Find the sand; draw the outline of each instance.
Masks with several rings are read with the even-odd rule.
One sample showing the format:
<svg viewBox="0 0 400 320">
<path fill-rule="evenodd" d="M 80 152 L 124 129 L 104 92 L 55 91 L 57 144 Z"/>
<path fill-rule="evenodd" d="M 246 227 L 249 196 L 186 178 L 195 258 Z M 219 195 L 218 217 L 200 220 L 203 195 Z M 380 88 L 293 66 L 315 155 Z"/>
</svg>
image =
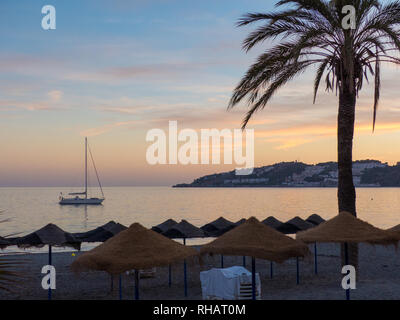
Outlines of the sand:
<svg viewBox="0 0 400 320">
<path fill-rule="evenodd" d="M 274 278 L 270 279 L 270 262 L 257 259 L 256 269 L 260 274 L 262 285 L 262 299 L 271 300 L 344 300 L 345 292 L 341 287 L 342 278 L 339 253 L 340 249 L 338 244 L 318 244 L 318 275 L 314 275 L 314 259 L 313 255 L 306 259 L 300 261 L 300 284 L 296 285 L 296 260 L 292 259 L 280 265 L 273 264 Z M 357 277 L 357 289 L 351 292 L 351 298 L 355 300 L 385 300 L 400 299 L 400 253 L 392 247 L 387 248 L 379 246 L 360 245 L 360 265 Z M 118 282 L 118 276 L 114 281 L 114 291 L 111 290 L 111 276 L 103 272 L 87 272 L 77 276 L 70 271 L 69 267 L 75 258 L 81 253 L 77 252 L 75 257 L 70 253 L 53 253 L 53 263 L 57 271 L 57 288 L 53 292 L 53 299 L 79 299 L 102 300 L 119 299 Z M 220 267 L 220 256 L 205 258 L 203 268 L 193 264 L 188 266 L 188 297 L 184 298 L 183 271 L 183 264 L 179 264 L 172 267 L 172 287 L 168 287 L 168 267 L 157 268 L 155 278 L 140 280 L 140 298 L 148 300 L 202 300 L 199 272 L 214 267 Z M 43 275 L 40 268 L 47 263 L 48 255 L 41 254 L 25 254 L 16 257 L 25 259 L 26 263 L 18 271 L 24 274 L 26 278 L 11 293 L 0 291 L 0 299 L 47 299 L 47 291 L 42 289 L 41 282 Z M 133 275 L 124 275 L 122 279 L 123 293 L 123 300 L 130 300 L 134 299 Z M 224 266 L 242 265 L 242 257 L 224 257 Z M 251 271 L 251 259 L 247 257 L 247 268 Z M 312 251 L 314 246 L 309 246 Z"/>
</svg>

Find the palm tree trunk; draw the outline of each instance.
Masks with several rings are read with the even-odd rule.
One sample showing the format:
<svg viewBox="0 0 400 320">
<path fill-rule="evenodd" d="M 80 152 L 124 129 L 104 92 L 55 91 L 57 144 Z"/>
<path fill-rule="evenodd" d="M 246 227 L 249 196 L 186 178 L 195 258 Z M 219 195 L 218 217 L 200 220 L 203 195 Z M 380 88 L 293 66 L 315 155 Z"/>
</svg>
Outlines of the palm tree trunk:
<svg viewBox="0 0 400 320">
<path fill-rule="evenodd" d="M 353 180 L 352 166 L 353 162 L 352 156 L 354 132 L 356 96 L 355 89 L 351 90 L 348 87 L 344 86 L 339 95 L 338 129 L 338 202 L 339 212 L 346 211 L 356 216 L 356 193 Z M 348 244 L 349 256 L 349 263 L 357 269 L 358 265 L 358 248 L 357 244 Z M 344 246 L 342 245 L 341 251 L 342 261 L 342 265 L 344 265 Z"/>
</svg>

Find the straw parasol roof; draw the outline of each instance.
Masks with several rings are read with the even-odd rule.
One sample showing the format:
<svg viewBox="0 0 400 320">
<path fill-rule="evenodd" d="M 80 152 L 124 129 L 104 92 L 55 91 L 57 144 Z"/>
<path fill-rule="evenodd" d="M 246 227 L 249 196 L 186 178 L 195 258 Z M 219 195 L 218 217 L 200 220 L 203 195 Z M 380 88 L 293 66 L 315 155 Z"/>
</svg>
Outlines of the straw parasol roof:
<svg viewBox="0 0 400 320">
<path fill-rule="evenodd" d="M 165 232 L 169 229 L 173 227 L 175 225 L 179 223 L 172 219 L 169 219 L 156 226 L 154 226 L 150 229 L 156 232 L 161 233 Z"/>
<path fill-rule="evenodd" d="M 386 230 L 388 231 L 398 233 L 400 234 L 400 225 L 397 225 L 389 229 Z"/>
<path fill-rule="evenodd" d="M 103 242 L 114 236 L 120 232 L 126 229 L 127 229 L 127 227 L 121 224 L 117 223 L 113 221 L 111 221 L 106 224 L 95 229 L 88 231 L 84 233 L 74 233 L 73 236 L 77 239 L 83 242 Z"/>
<path fill-rule="evenodd" d="M 280 221 L 279 220 L 272 216 L 269 217 L 262 221 L 262 223 L 274 229 L 277 229 L 284 223 Z"/>
<path fill-rule="evenodd" d="M 66 232 L 57 226 L 53 224 L 49 224 L 44 227 L 32 233 L 22 237 L 14 238 L 13 243 L 21 247 L 41 247 L 45 245 L 56 246 L 71 247 L 79 251 L 81 243 L 82 242 L 77 239 L 70 233 Z"/>
<path fill-rule="evenodd" d="M 201 227 L 202 230 L 208 235 L 212 237 L 217 237 L 232 229 L 237 226 L 232 222 L 222 217 L 221 217 L 216 220 L 209 223 Z"/>
<path fill-rule="evenodd" d="M 347 212 L 342 212 L 332 219 L 325 222 L 310 230 L 299 232 L 296 236 L 297 239 L 307 243 L 322 242 L 351 243 L 356 243 L 363 242 L 371 244 L 389 245 L 392 244 L 397 245 L 398 241 L 398 237 L 393 233 L 377 228 L 366 222 L 359 219 Z"/>
<path fill-rule="evenodd" d="M 127 229 L 127 227 L 119 223 L 113 222 L 115 221 L 111 221 L 106 224 L 102 226 L 102 228 L 114 234 L 115 235 L 122 231 L 123 231 Z"/>
<path fill-rule="evenodd" d="M 245 222 L 247 221 L 245 220 L 247 219 L 243 218 L 242 219 L 236 222 L 235 223 L 236 226 L 238 226 L 244 223 Z"/>
<path fill-rule="evenodd" d="M 312 215 L 308 217 L 305 221 L 310 223 L 314 225 L 318 225 L 326 221 L 326 220 L 321 217 L 320 216 L 316 214 L 312 214 Z"/>
<path fill-rule="evenodd" d="M 0 249 L 2 249 L 10 245 L 11 245 L 10 241 L 9 241 L 6 239 L 2 237 L 0 237 Z"/>
<path fill-rule="evenodd" d="M 315 225 L 305 221 L 299 217 L 296 217 L 284 223 L 276 229 L 279 231 L 286 234 L 294 234 L 300 231 L 302 231 L 315 227 Z"/>
<path fill-rule="evenodd" d="M 204 237 L 206 236 L 204 232 L 199 228 L 191 224 L 185 220 L 182 220 L 181 222 L 173 226 L 165 232 L 162 234 L 165 236 L 172 239 L 181 239 L 198 238 Z"/>
<path fill-rule="evenodd" d="M 304 256 L 309 253 L 308 247 L 303 243 L 297 241 L 259 222 L 256 218 L 252 217 L 241 225 L 230 231 L 208 244 L 203 246 L 200 251 L 201 254 L 217 254 L 236 255 L 251 256 L 255 258 L 264 259 L 280 263 L 292 257 Z"/>
<path fill-rule="evenodd" d="M 396 238 L 400 240 L 400 225 L 396 225 L 398 226 L 395 226 L 391 228 L 386 230 L 388 232 L 389 232 L 395 236 L 396 236 Z"/>
<path fill-rule="evenodd" d="M 95 248 L 81 255 L 72 263 L 71 267 L 74 272 L 79 272 L 87 270 L 94 270 L 105 271 L 111 274 L 120 274 L 129 270 L 139 270 L 168 265 L 188 258 L 197 256 L 198 252 L 194 248 L 181 245 L 175 241 L 171 240 L 156 232 L 148 229 L 137 223 L 130 226 L 127 230 L 121 232 L 117 235 Z"/>
</svg>

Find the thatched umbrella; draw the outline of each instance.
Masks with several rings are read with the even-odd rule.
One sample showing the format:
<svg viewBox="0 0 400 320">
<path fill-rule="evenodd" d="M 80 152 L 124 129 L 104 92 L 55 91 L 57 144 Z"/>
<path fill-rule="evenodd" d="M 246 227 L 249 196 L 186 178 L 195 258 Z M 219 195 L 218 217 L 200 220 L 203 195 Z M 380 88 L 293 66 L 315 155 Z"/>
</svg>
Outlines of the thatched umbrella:
<svg viewBox="0 0 400 320">
<path fill-rule="evenodd" d="M 284 223 L 276 229 L 279 231 L 286 234 L 294 234 L 300 231 L 308 230 L 309 229 L 314 227 L 314 225 L 310 223 L 305 221 L 299 217 L 296 217 Z"/>
<path fill-rule="evenodd" d="M 184 244 L 186 243 L 186 239 L 195 238 L 201 238 L 206 236 L 206 235 L 203 230 L 202 230 L 191 224 L 185 220 L 182 220 L 181 222 L 175 225 L 174 225 L 166 231 L 162 233 L 165 236 L 171 239 L 182 239 L 184 240 Z"/>
<path fill-rule="evenodd" d="M 326 221 L 325 219 L 316 214 L 313 214 L 309 216 L 305 221 L 315 226 L 317 226 Z M 315 274 L 318 274 L 317 254 L 317 243 L 315 243 L 314 246 L 314 268 Z"/>
<path fill-rule="evenodd" d="M 400 225 L 397 225 L 389 229 L 387 229 L 387 231 L 394 232 L 396 235 L 396 233 L 400 235 Z"/>
<path fill-rule="evenodd" d="M 325 219 L 324 219 L 320 216 L 316 214 L 313 214 L 309 216 L 305 221 L 312 224 L 317 226 L 318 225 L 326 221 Z"/>
<path fill-rule="evenodd" d="M 119 223 L 113 222 L 115 221 L 111 221 L 103 225 L 92 230 L 82 233 L 73 233 L 74 237 L 83 242 L 93 243 L 94 242 L 104 242 L 110 238 L 114 236 L 120 232 L 127 229 L 127 227 Z M 114 283 L 113 275 L 111 278 L 111 291 L 113 291 Z"/>
<path fill-rule="evenodd" d="M 183 244 L 186 245 L 186 239 L 195 238 L 199 238 L 206 237 L 204 231 L 183 219 L 181 222 L 173 226 L 165 232 L 164 231 L 163 235 L 171 239 L 183 239 Z M 185 296 L 187 296 L 187 269 L 186 260 L 184 260 L 184 288 Z M 169 267 L 169 286 L 171 286 L 171 267 Z"/>
<path fill-rule="evenodd" d="M 154 226 L 150 229 L 152 230 L 159 233 L 163 233 L 167 231 L 174 226 L 178 224 L 179 223 L 172 219 L 169 219 L 156 226 Z M 168 279 L 169 287 L 171 287 L 172 281 L 171 269 L 171 265 L 169 265 L 169 275 Z"/>
<path fill-rule="evenodd" d="M 269 217 L 262 221 L 262 223 L 276 230 L 283 225 L 283 222 L 279 221 L 279 220 L 272 216 Z M 270 277 L 272 280 L 273 276 L 273 263 L 274 262 L 270 261 Z"/>
<path fill-rule="evenodd" d="M 89 270 L 98 270 L 105 271 L 112 275 L 119 274 L 131 270 L 135 270 L 135 297 L 139 300 L 139 293 L 138 289 L 139 281 L 139 270 L 168 265 L 190 257 L 194 257 L 198 255 L 197 251 L 193 248 L 184 246 L 153 231 L 145 228 L 141 224 L 135 223 L 125 230 L 116 235 L 97 247 L 81 255 L 75 260 L 71 266 L 73 271 L 78 272 Z"/>
<path fill-rule="evenodd" d="M 231 230 L 237 226 L 236 224 L 230 221 L 229 221 L 223 217 L 221 217 L 201 227 L 202 230 L 210 237 L 218 237 Z M 222 254 L 221 257 L 221 268 L 224 268 L 224 258 Z"/>
<path fill-rule="evenodd" d="M 102 226 L 102 228 L 114 234 L 115 235 L 122 231 L 123 231 L 127 229 L 127 227 L 119 223 L 113 222 L 115 221 L 111 221 L 106 224 Z"/>
<path fill-rule="evenodd" d="M 400 225 L 397 225 L 393 227 L 386 230 L 388 232 L 395 236 L 396 238 L 400 240 Z"/>
<path fill-rule="evenodd" d="M 11 245 L 11 242 L 8 240 L 2 237 L 0 237 L 0 249 L 3 249 L 8 246 Z"/>
<path fill-rule="evenodd" d="M 235 222 L 235 225 L 238 226 L 244 223 L 245 221 L 246 223 L 246 219 L 244 218 L 240 219 L 239 221 Z"/>
<path fill-rule="evenodd" d="M 281 263 L 290 258 L 295 257 L 303 257 L 309 253 L 308 247 L 304 244 L 282 234 L 258 221 L 256 218 L 252 217 L 244 223 L 236 228 L 230 231 L 208 244 L 202 247 L 200 251 L 201 254 L 247 255 L 252 257 L 252 273 L 253 295 L 253 299 L 255 299 L 255 259 L 258 258 Z"/>
<path fill-rule="evenodd" d="M 48 244 L 49 251 L 48 255 L 49 259 L 49 265 L 52 265 L 52 246 L 71 247 L 77 250 L 80 250 L 81 242 L 77 239 L 70 233 L 66 232 L 57 226 L 53 224 L 49 224 L 44 227 L 34 232 L 22 237 L 14 238 L 12 243 L 17 245 L 22 248 L 33 247 L 42 247 Z M 51 287 L 48 290 L 48 299 L 51 300 Z"/>
<path fill-rule="evenodd" d="M 276 230 L 282 225 L 283 225 L 283 222 L 279 221 L 279 220 L 272 216 L 269 217 L 262 221 L 262 223 Z"/>
<path fill-rule="evenodd" d="M 159 233 L 163 233 L 170 229 L 171 228 L 175 225 L 178 224 L 175 220 L 171 219 L 169 219 L 156 226 L 154 226 L 150 229 L 152 230 Z"/>
<path fill-rule="evenodd" d="M 113 221 L 110 221 L 110 222 L 92 230 L 82 233 L 74 233 L 73 236 L 77 239 L 83 242 L 104 242 L 110 238 L 114 236 L 120 232 L 127 229 L 127 227 L 121 224 L 117 223 Z"/>
<path fill-rule="evenodd" d="M 240 219 L 239 221 L 235 222 L 235 226 L 238 226 L 246 222 L 246 219 L 244 218 Z M 246 268 L 246 256 L 243 256 L 243 267 Z"/>
<path fill-rule="evenodd" d="M 397 245 L 400 238 L 393 233 L 375 227 L 368 223 L 357 218 L 353 215 L 347 212 L 341 212 L 340 214 L 312 229 L 297 233 L 296 238 L 306 243 L 315 243 L 319 242 L 326 243 L 339 243 L 344 244 L 345 252 L 345 264 L 348 265 L 348 243 L 367 243 L 373 245 Z M 350 300 L 350 291 L 346 289 L 346 298 Z"/>
<path fill-rule="evenodd" d="M 213 237 L 218 237 L 236 227 L 235 223 L 232 222 L 222 217 L 219 218 L 209 223 L 201 227 L 201 228 L 208 236 Z"/>
</svg>

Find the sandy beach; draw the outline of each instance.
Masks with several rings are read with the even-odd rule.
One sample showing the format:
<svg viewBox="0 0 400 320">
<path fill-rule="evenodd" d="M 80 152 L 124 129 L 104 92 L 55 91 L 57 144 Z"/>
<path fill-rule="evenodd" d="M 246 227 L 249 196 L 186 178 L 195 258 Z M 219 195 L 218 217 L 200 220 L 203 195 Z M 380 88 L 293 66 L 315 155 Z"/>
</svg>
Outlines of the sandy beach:
<svg viewBox="0 0 400 320">
<path fill-rule="evenodd" d="M 274 278 L 270 279 L 270 262 L 257 259 L 256 269 L 260 274 L 262 285 L 262 299 L 269 300 L 341 300 L 345 298 L 345 293 L 341 286 L 340 250 L 338 244 L 318 244 L 318 275 L 314 275 L 314 255 L 300 261 L 300 284 L 296 286 L 296 259 L 291 259 L 282 264 L 274 264 Z M 400 252 L 396 251 L 394 247 L 360 245 L 360 267 L 357 276 L 357 290 L 351 291 L 351 298 L 355 300 L 385 300 L 400 299 Z M 75 252 L 75 257 L 71 253 L 53 253 L 53 263 L 57 271 L 57 289 L 53 291 L 53 299 L 92 300 L 110 300 L 119 299 L 118 288 L 118 277 L 114 281 L 114 290 L 111 292 L 111 277 L 104 272 L 86 272 L 77 276 L 69 270 L 70 265 L 81 252 Z M 188 265 L 188 297 L 184 298 L 183 264 L 178 264 L 172 267 L 172 287 L 168 287 L 168 267 L 158 268 L 154 278 L 140 280 L 140 298 L 147 300 L 202 300 L 199 272 L 214 267 L 220 267 L 220 256 L 205 257 L 203 266 L 195 265 Z M 25 260 L 25 264 L 17 270 L 27 277 L 12 293 L 0 291 L 0 299 L 47 299 L 47 292 L 41 288 L 41 281 L 43 276 L 40 272 L 43 265 L 47 264 L 48 254 L 27 254 L 17 256 Z M 133 276 L 124 275 L 122 279 L 123 287 L 123 300 L 130 300 L 134 298 Z M 224 267 L 236 265 L 242 266 L 242 257 L 224 257 Z M 247 258 L 247 267 L 250 271 L 251 258 Z M 309 248 L 313 253 L 313 245 Z"/>
</svg>

